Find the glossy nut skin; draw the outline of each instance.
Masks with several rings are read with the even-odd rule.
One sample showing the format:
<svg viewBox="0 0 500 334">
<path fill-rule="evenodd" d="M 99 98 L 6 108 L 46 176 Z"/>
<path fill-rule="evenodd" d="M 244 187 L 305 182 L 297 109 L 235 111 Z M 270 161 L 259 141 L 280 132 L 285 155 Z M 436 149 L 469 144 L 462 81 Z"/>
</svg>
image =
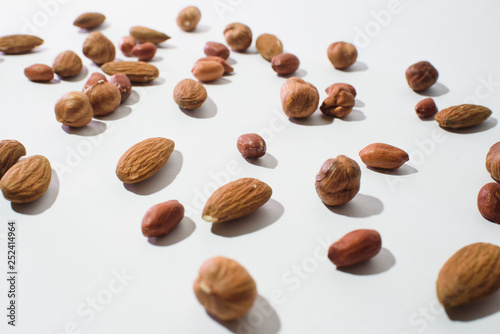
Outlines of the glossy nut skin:
<svg viewBox="0 0 500 334">
<path fill-rule="evenodd" d="M 206 56 L 208 57 L 201 58 L 196 62 L 209 61 L 214 61 L 220 63 L 224 68 L 224 74 L 231 73 L 235 70 L 222 58 L 217 56 Z"/>
<path fill-rule="evenodd" d="M 226 26 L 223 33 L 227 43 L 232 50 L 239 51 L 244 51 L 249 48 L 252 42 L 252 33 L 249 27 L 241 23 L 233 23 Z"/>
<path fill-rule="evenodd" d="M 98 72 L 93 72 L 85 84 L 83 90 L 84 91 L 88 88 L 100 81 L 107 81 L 107 79 L 103 74 Z"/>
<path fill-rule="evenodd" d="M 247 134 L 240 135 L 237 141 L 237 146 L 238 150 L 245 159 L 250 159 L 262 157 L 266 152 L 266 144 L 264 139 L 259 135 L 255 133 L 251 133 Z"/>
<path fill-rule="evenodd" d="M 408 83 L 411 88 L 416 92 L 425 91 L 437 82 L 439 75 L 438 71 L 434 67 L 434 66 L 427 61 L 422 61 L 412 65 L 407 69 L 405 74 Z"/>
<path fill-rule="evenodd" d="M 313 114 L 319 106 L 319 93 L 315 86 L 299 78 L 293 77 L 288 79 L 287 79 L 281 88 L 280 95 L 283 111 L 287 117 L 301 118 L 305 118 Z"/>
<path fill-rule="evenodd" d="M 369 167 L 374 168 L 378 168 L 390 170 L 396 169 L 400 167 L 409 160 L 409 155 L 403 150 L 391 145 L 383 143 L 374 143 L 367 146 L 360 151 L 359 155 L 362 161 Z"/>
<path fill-rule="evenodd" d="M 184 31 L 189 32 L 194 30 L 201 19 L 201 13 L 198 8 L 193 6 L 189 6 L 180 11 L 176 19 L 176 22 L 179 28 Z"/>
<path fill-rule="evenodd" d="M 487 154 L 486 159 L 485 165 L 487 170 L 495 181 L 500 182 L 500 142 L 498 142 L 493 145 L 492 145 Z"/>
<path fill-rule="evenodd" d="M 335 88 L 343 88 L 348 90 L 353 96 L 354 97 L 356 97 L 357 93 L 355 88 L 351 85 L 346 83 L 335 83 L 326 88 L 325 92 L 329 95 L 333 92 Z"/>
<path fill-rule="evenodd" d="M 109 77 L 109 82 L 115 85 L 119 89 L 121 96 L 121 103 L 124 103 L 130 96 L 132 92 L 132 86 L 131 82 L 127 76 L 123 73 L 118 73 L 113 75 Z"/>
<path fill-rule="evenodd" d="M 155 55 L 157 50 L 157 46 L 154 44 L 150 42 L 144 42 L 146 43 L 139 44 L 133 47 L 131 51 L 131 54 L 135 57 L 136 57 L 141 61 L 145 61 L 153 59 Z"/>
<path fill-rule="evenodd" d="M 322 113 L 328 116 L 332 116 L 340 118 L 344 117 L 350 114 L 355 104 L 355 99 L 349 90 L 343 87 L 339 86 L 330 91 L 329 95 L 324 101 L 320 107 Z"/>
<path fill-rule="evenodd" d="M 300 65 L 300 61 L 295 55 L 288 53 L 282 53 L 273 57 L 271 61 L 272 69 L 280 75 L 288 75 L 296 72 Z"/>
<path fill-rule="evenodd" d="M 492 182 L 483 186 L 479 192 L 477 201 L 477 205 L 479 210 L 481 214 L 484 218 L 493 222 L 500 225 L 500 184 Z"/>
<path fill-rule="evenodd" d="M 125 56 L 130 57 L 132 56 L 132 50 L 137 44 L 137 42 L 135 38 L 131 36 L 125 36 L 120 39 L 118 44 L 119 48 Z"/>
<path fill-rule="evenodd" d="M 352 44 L 345 42 L 335 42 L 330 45 L 327 50 L 327 55 L 329 59 L 333 66 L 337 69 L 344 69 L 352 65 L 356 62 L 358 53 L 356 47 Z"/>
<path fill-rule="evenodd" d="M 224 45 L 220 43 L 216 42 L 207 42 L 204 47 L 204 53 L 208 56 L 215 56 L 220 57 L 226 60 L 229 58 L 230 52 L 228 48 Z"/>
<path fill-rule="evenodd" d="M 359 229 L 351 232 L 342 237 L 342 238 L 330 246 L 328 252 L 328 258 L 339 268 L 352 266 L 368 260 L 378 254 L 381 248 L 382 242 L 380 234 L 377 231 L 368 229 Z"/>
<path fill-rule="evenodd" d="M 431 98 L 426 98 L 417 103 L 415 107 L 415 111 L 417 114 L 421 119 L 433 116 L 438 112 L 438 108 L 437 107 L 434 100 Z"/>
<path fill-rule="evenodd" d="M 192 70 L 193 75 L 199 80 L 203 82 L 209 82 L 214 81 L 222 77 L 224 73 L 224 68 L 219 62 L 213 61 L 203 61 L 195 63 L 195 64 Z"/>
<path fill-rule="evenodd" d="M 54 77 L 54 72 L 52 68 L 50 66 L 42 64 L 35 64 L 25 68 L 24 73 L 27 78 L 31 81 L 36 82 L 47 82 L 51 81 Z"/>
<path fill-rule="evenodd" d="M 148 210 L 143 218 L 141 226 L 142 232 L 145 237 L 160 237 L 168 234 L 180 223 L 184 216 L 184 207 L 176 200 L 172 200 L 155 205 Z"/>
</svg>

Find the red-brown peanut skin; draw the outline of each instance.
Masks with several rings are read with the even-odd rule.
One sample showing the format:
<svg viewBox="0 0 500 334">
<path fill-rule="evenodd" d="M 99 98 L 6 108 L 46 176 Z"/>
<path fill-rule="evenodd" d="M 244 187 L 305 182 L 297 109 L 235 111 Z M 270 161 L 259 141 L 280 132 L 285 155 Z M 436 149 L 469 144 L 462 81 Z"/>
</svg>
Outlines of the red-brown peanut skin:
<svg viewBox="0 0 500 334">
<path fill-rule="evenodd" d="M 477 202 L 478 208 L 482 216 L 486 219 L 498 224 L 500 224 L 500 184 L 492 182 L 483 186 L 479 192 Z"/>
<path fill-rule="evenodd" d="M 145 237 L 158 237 L 166 235 L 172 231 L 180 222 L 184 216 L 184 207 L 176 200 L 172 200 L 170 201 L 164 202 L 151 207 L 146 213 L 142 221 L 142 232 Z"/>
<path fill-rule="evenodd" d="M 328 257 L 338 268 L 352 266 L 370 259 L 380 252 L 382 242 L 380 234 L 376 230 L 363 229 L 350 232 L 341 238 L 341 239 L 331 245 L 328 252 Z"/>
</svg>

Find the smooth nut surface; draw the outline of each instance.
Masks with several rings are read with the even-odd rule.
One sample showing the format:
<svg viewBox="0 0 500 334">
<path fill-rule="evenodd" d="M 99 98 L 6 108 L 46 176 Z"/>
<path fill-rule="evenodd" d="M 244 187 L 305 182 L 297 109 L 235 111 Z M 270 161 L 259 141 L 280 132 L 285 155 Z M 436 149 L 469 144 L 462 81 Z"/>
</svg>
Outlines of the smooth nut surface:
<svg viewBox="0 0 500 334">
<path fill-rule="evenodd" d="M 121 38 L 120 39 L 118 44 L 119 48 L 124 55 L 128 57 L 132 56 L 132 50 L 137 44 L 137 42 L 134 37 L 130 36 L 125 36 Z"/>
<path fill-rule="evenodd" d="M 51 81 L 54 77 L 54 72 L 52 68 L 50 66 L 42 64 L 35 64 L 25 68 L 24 73 L 27 78 L 31 81 L 36 82 L 47 82 Z"/>
<path fill-rule="evenodd" d="M 325 92 L 329 95 L 337 88 L 343 88 L 349 91 L 353 96 L 354 97 L 356 97 L 357 93 L 355 88 L 351 85 L 346 83 L 335 83 L 326 88 Z"/>
<path fill-rule="evenodd" d="M 70 50 L 68 50 L 59 54 L 55 59 L 52 67 L 55 73 L 62 77 L 69 77 L 78 75 L 83 69 L 83 64 L 81 58 L 77 54 Z"/>
<path fill-rule="evenodd" d="M 97 83 L 99 81 L 107 81 L 107 79 L 103 74 L 98 72 L 93 72 L 87 81 L 84 86 L 83 91 Z"/>
<path fill-rule="evenodd" d="M 150 42 L 144 42 L 146 43 L 139 44 L 133 47 L 131 54 L 136 57 L 141 61 L 145 61 L 153 59 L 155 55 L 157 50 L 157 46 L 154 44 Z"/>
<path fill-rule="evenodd" d="M 105 20 L 106 18 L 103 14 L 94 12 L 90 12 L 88 13 L 84 13 L 77 17 L 73 23 L 73 25 L 83 29 L 91 29 L 96 28 L 102 24 Z"/>
<path fill-rule="evenodd" d="M 201 13 L 198 8 L 193 6 L 189 6 L 180 11 L 176 19 L 176 22 L 179 28 L 184 31 L 189 32 L 194 30 L 201 19 Z"/>
<path fill-rule="evenodd" d="M 299 78 L 293 77 L 288 79 L 287 79 L 281 88 L 280 94 L 283 111 L 287 117 L 302 118 L 308 117 L 315 112 L 319 104 L 319 93 L 315 86 Z"/>
<path fill-rule="evenodd" d="M 341 86 L 338 86 L 331 90 L 329 95 L 324 101 L 320 107 L 322 113 L 328 116 L 332 116 L 340 118 L 344 117 L 350 114 L 355 104 L 355 99 L 349 90 Z"/>
<path fill-rule="evenodd" d="M 215 61 L 200 61 L 194 64 L 192 71 L 193 75 L 199 80 L 203 82 L 209 82 L 214 81 L 222 77 L 224 73 L 224 67 L 219 62 Z"/>
<path fill-rule="evenodd" d="M 173 96 L 174 100 L 180 108 L 183 108 L 191 110 L 201 107 L 206 100 L 208 96 L 207 92 L 205 88 L 200 82 L 190 79 L 184 79 L 178 83 L 174 89 Z"/>
<path fill-rule="evenodd" d="M 112 83 L 103 81 L 98 82 L 84 91 L 89 98 L 90 102 L 92 106 L 94 116 L 101 116 L 109 114 L 115 111 L 119 106 L 121 102 L 121 94 L 118 88 Z"/>
<path fill-rule="evenodd" d="M 438 110 L 434 100 L 431 98 L 426 98 L 417 103 L 415 107 L 415 111 L 420 118 L 425 118 L 433 116 L 438 112 Z"/>
<path fill-rule="evenodd" d="M 160 203 L 150 208 L 146 213 L 143 218 L 141 226 L 142 232 L 145 237 L 160 237 L 168 234 L 180 223 L 184 216 L 184 207 L 176 200 L 172 200 L 166 202 Z"/>
<path fill-rule="evenodd" d="M 487 170 L 495 181 L 500 182 L 500 142 L 497 142 L 490 148 L 488 153 L 487 153 L 485 165 Z"/>
<path fill-rule="evenodd" d="M 121 95 L 121 103 L 123 103 L 131 96 L 132 90 L 132 86 L 131 82 L 128 78 L 124 73 L 118 73 L 113 75 L 109 77 L 109 82 L 113 84 L 118 88 Z"/>
<path fill-rule="evenodd" d="M 132 37 L 139 43 L 150 42 L 158 44 L 163 42 L 171 38 L 169 36 L 159 31 L 149 28 L 141 26 L 135 26 L 130 28 L 129 32 Z"/>
<path fill-rule="evenodd" d="M 369 145 L 362 149 L 359 153 L 361 159 L 368 167 L 386 169 L 392 170 L 400 167 L 409 160 L 408 154 L 404 151 L 394 146 L 382 143 L 374 143 Z"/>
<path fill-rule="evenodd" d="M 327 55 L 329 59 L 333 66 L 337 69 L 342 69 L 346 68 L 350 66 L 356 62 L 358 53 L 356 47 L 352 44 L 345 42 L 337 42 L 330 44 L 327 50 Z"/>
<path fill-rule="evenodd" d="M 204 53 L 208 56 L 215 56 L 220 57 L 226 60 L 229 58 L 230 52 L 228 48 L 224 45 L 220 43 L 216 42 L 207 42 L 204 47 Z"/>
<path fill-rule="evenodd" d="M 250 133 L 248 134 L 244 134 L 240 136 L 237 141 L 237 149 L 245 159 L 250 159 L 262 157 L 266 152 L 266 143 L 264 139 L 259 135 L 255 133 Z"/>
<path fill-rule="evenodd" d="M 377 231 L 369 229 L 361 229 L 350 232 L 329 247 L 328 253 L 328 257 L 338 268 L 352 266 L 368 260 L 378 254 L 381 248 L 382 242 L 380 234 Z"/>
<path fill-rule="evenodd" d="M 58 99 L 55 106 L 55 112 L 57 121 L 65 125 L 76 128 L 85 126 L 91 122 L 93 117 L 93 110 L 88 96 L 82 92 L 75 91 L 73 92 L 68 92 Z"/>
<path fill-rule="evenodd" d="M 224 68 L 224 74 L 231 73 L 235 70 L 222 58 L 217 56 L 206 56 L 208 57 L 201 58 L 196 62 L 209 61 L 214 61 L 220 63 Z"/>
<path fill-rule="evenodd" d="M 500 184 L 492 182 L 483 186 L 479 192 L 477 200 L 477 205 L 479 210 L 481 214 L 484 218 L 493 222 L 500 225 Z"/>
<path fill-rule="evenodd" d="M 236 51 L 244 51 L 250 47 L 252 40 L 252 33 L 249 27 L 241 23 L 233 23 L 226 26 L 223 33 L 226 41 L 230 48 Z"/>
<path fill-rule="evenodd" d="M 418 92 L 426 90 L 436 83 L 438 79 L 439 74 L 437 70 L 427 61 L 421 61 L 410 66 L 406 71 L 406 78 L 409 85 L 414 91 Z"/>
<path fill-rule="evenodd" d="M 83 51 L 84 55 L 98 65 L 101 65 L 107 62 L 113 61 L 115 58 L 116 50 L 114 44 L 105 36 L 99 32 L 91 32 L 88 36 L 84 42 L 83 47 Z"/>
<path fill-rule="evenodd" d="M 274 71 L 281 75 L 288 75 L 296 72 L 300 65 L 300 61 L 295 55 L 288 53 L 282 53 L 275 56 L 271 59 L 271 64 Z"/>
<path fill-rule="evenodd" d="M 282 54 L 283 50 L 283 45 L 281 41 L 274 35 L 270 34 L 262 34 L 257 38 L 256 42 L 256 46 L 257 50 L 265 60 L 271 61 L 276 55 Z"/>
</svg>

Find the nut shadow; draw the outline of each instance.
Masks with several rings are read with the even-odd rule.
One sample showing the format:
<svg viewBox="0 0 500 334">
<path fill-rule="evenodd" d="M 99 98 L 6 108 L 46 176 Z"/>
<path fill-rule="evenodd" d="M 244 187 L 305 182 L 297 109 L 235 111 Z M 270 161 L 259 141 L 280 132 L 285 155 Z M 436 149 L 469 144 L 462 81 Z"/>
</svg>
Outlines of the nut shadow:
<svg viewBox="0 0 500 334">
<path fill-rule="evenodd" d="M 165 79 L 161 77 L 159 77 L 151 81 L 145 82 L 131 82 L 132 86 L 139 87 L 144 87 L 157 86 L 161 85 L 165 83 Z"/>
<path fill-rule="evenodd" d="M 132 112 L 131 108 L 124 105 L 120 105 L 115 111 L 107 115 L 99 116 L 95 116 L 96 119 L 107 121 L 112 120 L 116 120 L 121 119 L 126 117 Z"/>
<path fill-rule="evenodd" d="M 165 165 L 162 169 L 150 178 L 138 183 L 132 184 L 125 184 L 124 182 L 124 187 L 129 191 L 139 195 L 150 195 L 155 193 L 163 189 L 173 182 L 180 171 L 182 167 L 183 163 L 183 155 L 179 151 L 175 150 L 174 151 Z"/>
<path fill-rule="evenodd" d="M 211 229 L 212 233 L 220 236 L 229 237 L 235 237 L 255 232 L 275 223 L 284 213 L 284 208 L 282 204 L 271 198 L 269 201 L 256 211 L 244 217 L 230 221 L 221 223 L 213 223 Z"/>
<path fill-rule="evenodd" d="M 78 82 L 84 80 L 87 76 L 89 72 L 88 68 L 84 65 L 81 72 L 78 75 L 70 77 L 62 77 L 58 75 L 58 77 L 61 81 L 74 82 Z"/>
<path fill-rule="evenodd" d="M 122 105 L 130 106 L 131 105 L 137 104 L 140 100 L 140 95 L 134 90 L 132 90 L 131 94 L 128 99 L 124 102 L 123 103 Z"/>
<path fill-rule="evenodd" d="M 61 80 L 60 78 L 55 76 L 52 80 L 47 82 L 35 81 L 30 81 L 37 84 L 48 85 L 58 84 L 62 81 Z"/>
<path fill-rule="evenodd" d="M 276 311 L 266 299 L 260 295 L 258 295 L 254 305 L 242 318 L 230 321 L 224 321 L 219 319 L 215 316 L 207 312 L 210 317 L 231 332 L 237 334 L 245 334 L 249 333 L 256 334 L 275 334 L 279 332 L 281 328 L 281 323 L 278 315 Z M 264 319 L 255 325 L 250 325 L 255 323 L 250 319 Z"/>
<path fill-rule="evenodd" d="M 348 122 L 353 122 L 362 121 L 366 119 L 366 115 L 361 111 L 356 109 L 353 109 L 348 115 L 342 118 L 340 118 L 340 120 Z"/>
<path fill-rule="evenodd" d="M 163 42 L 159 44 L 157 44 L 157 48 L 160 49 L 177 49 L 178 47 L 178 46 L 170 44 L 165 44 L 167 43 L 171 40 L 170 39 L 168 40 Z"/>
<path fill-rule="evenodd" d="M 475 126 L 464 128 L 459 129 L 443 128 L 442 129 L 448 132 L 459 134 L 471 134 L 483 132 L 489 130 L 497 125 L 498 122 L 496 118 L 490 117 L 480 124 Z"/>
<path fill-rule="evenodd" d="M 231 83 L 233 82 L 225 77 L 222 77 L 214 81 L 209 82 L 199 81 L 204 85 L 213 86 L 222 85 L 226 85 Z"/>
<path fill-rule="evenodd" d="M 293 77 L 303 78 L 303 77 L 307 76 L 308 72 L 304 69 L 300 68 L 298 70 L 293 73 L 287 75 L 283 75 L 279 74 L 276 76 L 286 79 Z"/>
<path fill-rule="evenodd" d="M 230 57 L 225 61 L 228 63 L 228 64 L 232 66 L 233 65 L 237 64 L 237 61 Z"/>
<path fill-rule="evenodd" d="M 401 176 L 408 175 L 416 173 L 418 173 L 418 170 L 412 166 L 411 166 L 407 164 L 403 164 L 402 166 L 396 169 L 392 170 L 370 167 L 367 166 L 367 170 L 368 169 L 374 172 L 389 175 Z"/>
<path fill-rule="evenodd" d="M 249 48 L 243 51 L 239 51 L 231 50 L 231 52 L 240 54 L 253 55 L 258 55 L 259 53 L 255 46 L 250 46 Z"/>
<path fill-rule="evenodd" d="M 345 72 L 356 72 L 365 71 L 369 69 L 366 63 L 360 61 L 356 61 L 354 64 L 344 69 L 339 69 L 340 71 Z"/>
<path fill-rule="evenodd" d="M 295 124 L 307 126 L 321 126 L 328 125 L 332 123 L 334 118 L 333 117 L 329 117 L 323 114 L 315 113 L 314 114 L 306 118 L 297 118 L 291 117 L 289 118 L 290 122 L 294 123 Z"/>
<path fill-rule="evenodd" d="M 106 21 L 105 20 L 102 24 L 94 28 L 90 29 L 79 28 L 78 33 L 83 34 L 87 34 L 93 32 L 99 32 L 107 29 L 110 25 L 110 23 Z"/>
<path fill-rule="evenodd" d="M 208 32 L 210 30 L 210 26 L 203 24 L 198 24 L 194 30 L 190 32 L 185 32 L 188 33 L 201 33 Z"/>
<path fill-rule="evenodd" d="M 446 312 L 450 320 L 457 321 L 466 322 L 473 321 L 490 316 L 496 313 L 500 312 L 500 289 L 496 293 L 484 299 L 469 305 L 462 306 L 454 308 L 445 309 Z"/>
<path fill-rule="evenodd" d="M 80 128 L 76 128 L 72 127 L 62 124 L 61 127 L 65 132 L 72 135 L 85 136 L 94 136 L 99 135 L 105 132 L 107 125 L 104 123 L 99 121 L 93 120 L 86 126 Z"/>
<path fill-rule="evenodd" d="M 443 84 L 439 82 L 437 82 L 427 90 L 419 92 L 415 92 L 418 94 L 422 96 L 431 97 L 436 97 L 444 95 L 448 93 L 449 89 Z"/>
<path fill-rule="evenodd" d="M 199 108 L 192 110 L 183 108 L 179 108 L 182 112 L 188 116 L 199 119 L 212 118 L 216 116 L 218 110 L 217 106 L 214 102 L 210 97 L 207 97 L 207 99 L 200 108 Z"/>
<path fill-rule="evenodd" d="M 160 56 L 155 56 L 152 59 L 145 61 L 151 63 L 157 62 L 159 62 L 163 61 L 164 58 Z"/>
<path fill-rule="evenodd" d="M 11 207 L 15 212 L 28 215 L 37 215 L 42 213 L 49 209 L 55 202 L 58 196 L 60 185 L 59 178 L 56 171 L 52 168 L 52 174 L 51 181 L 47 190 L 43 196 L 36 200 L 30 203 L 11 203 Z"/>
<path fill-rule="evenodd" d="M 1 54 L 6 57 L 12 57 L 16 58 L 21 57 L 25 55 L 35 54 L 47 51 L 49 49 L 42 45 L 41 46 L 37 46 L 35 49 L 29 50 L 25 52 L 13 54 L 8 54 L 4 53 L 3 54 L 1 50 L 0 53 Z"/>
<path fill-rule="evenodd" d="M 355 218 L 364 218 L 379 214 L 383 212 L 384 206 L 381 200 L 375 197 L 358 193 L 351 201 L 343 205 L 337 206 L 331 206 L 325 205 L 330 211 L 337 214 Z"/>
<path fill-rule="evenodd" d="M 170 246 L 180 242 L 188 237 L 194 232 L 196 228 L 196 224 L 189 218 L 185 216 L 182 220 L 170 233 L 165 236 L 159 237 L 152 237 L 148 238 L 148 242 L 153 245 L 158 246 Z"/>
<path fill-rule="evenodd" d="M 253 165 L 271 169 L 275 169 L 277 167 L 278 163 L 277 159 L 272 155 L 271 154 L 266 152 L 265 155 L 259 158 L 253 159 L 245 159 L 247 162 Z"/>
<path fill-rule="evenodd" d="M 374 257 L 367 261 L 358 264 L 353 266 L 341 268 L 337 268 L 338 271 L 341 271 L 349 274 L 361 276 L 370 275 L 374 275 L 382 273 L 387 271 L 395 265 L 396 261 L 395 257 L 389 250 L 385 248 L 381 248 L 380 252 Z"/>
<path fill-rule="evenodd" d="M 358 99 L 355 99 L 355 107 L 360 108 L 362 108 L 366 106 L 364 102 Z"/>
</svg>

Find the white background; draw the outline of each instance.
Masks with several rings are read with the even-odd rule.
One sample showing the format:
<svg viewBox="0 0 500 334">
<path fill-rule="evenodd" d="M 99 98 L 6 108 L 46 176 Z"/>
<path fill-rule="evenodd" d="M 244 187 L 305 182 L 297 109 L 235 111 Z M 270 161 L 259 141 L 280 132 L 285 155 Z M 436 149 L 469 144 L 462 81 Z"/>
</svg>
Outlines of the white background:
<svg viewBox="0 0 500 334">
<path fill-rule="evenodd" d="M 498 1 L 400 1 L 393 6 L 389 0 L 365 1 L 264 1 L 260 0 L 158 1 L 109 1 L 44 0 L 2 2 L 0 35 L 26 32 L 40 36 L 46 42 L 32 53 L 18 56 L 0 55 L 0 139 L 17 139 L 25 145 L 29 155 L 41 154 L 47 157 L 56 171 L 49 191 L 39 200 L 29 205 L 13 205 L 0 198 L 1 267 L 5 269 L 7 220 L 16 219 L 18 230 L 18 328 L 6 326 L 7 281 L 0 280 L 2 333 L 395 333 L 497 333 L 500 320 L 500 293 L 473 307 L 448 314 L 436 303 L 435 281 L 442 264 L 461 247 L 477 242 L 499 243 L 500 227 L 482 218 L 476 207 L 477 192 L 491 179 L 483 164 L 489 146 L 500 140 L 498 131 L 500 28 L 497 17 L 500 7 Z M 210 98 L 202 109 L 188 114 L 181 112 L 171 97 L 175 84 L 185 78 L 193 78 L 189 70 L 202 53 L 205 41 L 223 41 L 224 26 L 237 20 L 250 26 L 255 36 L 271 32 L 281 39 L 287 52 L 295 53 L 302 63 L 297 74 L 317 87 L 323 101 L 326 87 L 335 82 L 350 82 L 358 91 L 355 110 L 346 119 L 327 119 L 318 111 L 306 121 L 290 122 L 281 111 L 279 92 L 285 78 L 278 77 L 253 46 L 246 54 L 230 53 L 235 73 L 206 86 Z M 74 19 L 85 11 L 100 11 L 108 17 L 101 31 L 115 43 L 134 25 L 143 25 L 163 31 L 173 37 L 160 48 L 153 63 L 160 69 L 160 77 L 148 87 L 135 87 L 131 99 L 112 114 L 94 121 L 84 130 L 68 130 L 56 121 L 52 107 L 64 92 L 81 89 L 91 72 L 100 70 L 80 52 L 87 33 L 71 25 Z M 256 280 L 260 296 L 256 307 L 240 322 L 220 324 L 209 317 L 192 293 L 192 284 L 203 260 L 222 254 L 242 263 Z M 213 227 L 200 217 L 207 196 L 223 183 L 243 177 L 256 177 L 273 187 L 272 200 L 246 219 Z M 127 188 L 115 176 L 116 163 L 125 150 L 140 140 L 161 135 L 176 142 L 176 150 L 163 170 L 148 182 Z M 348 205 L 331 210 L 323 205 L 314 189 L 315 176 L 325 160 L 341 154 L 354 158 L 362 168 L 361 191 Z M 414 104 L 430 94 L 440 109 L 473 100 L 493 110 L 492 117 L 479 127 L 456 132 L 444 131 L 433 121 L 421 121 L 414 112 Z M 374 228 L 382 234 L 383 251 L 368 263 L 342 272 L 326 259 L 327 247 L 345 234 L 359 228 Z M 141 233 L 140 224 L 145 211 L 154 204 L 175 198 L 185 205 L 187 216 L 170 236 L 152 245 Z M 51 64 L 58 53 L 70 49 L 80 54 L 86 70 L 75 79 L 55 81 L 51 84 L 32 83 L 22 74 L 25 67 L 35 63 Z M 386 142 L 408 151 L 411 160 L 397 172 L 385 174 L 366 169 L 357 152 L 372 142 Z M 420 96 L 409 88 L 403 75 L 408 66 L 420 60 L 428 60 L 440 71 L 437 86 Z M 359 51 L 358 62 L 348 71 L 336 71 L 325 56 L 328 44 L 341 40 L 355 42 Z M 268 154 L 254 165 L 242 159 L 235 146 L 238 135 L 251 132 L 261 133 L 268 141 Z M 198 5 L 203 16 L 196 33 L 181 32 L 174 21 L 179 10 L 190 4 Z M 92 314 L 87 302 L 96 297 L 106 304 Z M 115 274 L 124 271 L 130 277 L 125 286 L 114 281 Z M 392 8 L 390 16 L 375 13 Z M 121 291 L 108 292 L 110 283 Z M 126 59 L 118 50 L 117 58 Z"/>
</svg>

